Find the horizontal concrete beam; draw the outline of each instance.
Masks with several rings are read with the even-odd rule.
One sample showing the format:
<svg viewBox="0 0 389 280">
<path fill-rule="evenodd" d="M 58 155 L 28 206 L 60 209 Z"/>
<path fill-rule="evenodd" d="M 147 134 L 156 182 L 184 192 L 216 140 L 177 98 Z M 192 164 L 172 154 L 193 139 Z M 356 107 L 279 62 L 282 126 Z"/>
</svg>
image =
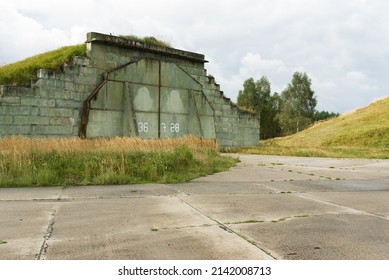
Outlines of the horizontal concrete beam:
<svg viewBox="0 0 389 280">
<path fill-rule="evenodd" d="M 161 54 L 167 56 L 182 58 L 188 60 L 205 63 L 205 62 L 209 62 L 205 60 L 205 56 L 202 54 L 171 48 L 164 47 L 133 40 L 121 37 L 93 32 L 89 32 L 87 35 L 87 42 L 99 42 L 104 43 L 110 45 L 114 45 L 119 46 L 125 48 L 140 49 L 147 52 L 151 52 Z"/>
</svg>

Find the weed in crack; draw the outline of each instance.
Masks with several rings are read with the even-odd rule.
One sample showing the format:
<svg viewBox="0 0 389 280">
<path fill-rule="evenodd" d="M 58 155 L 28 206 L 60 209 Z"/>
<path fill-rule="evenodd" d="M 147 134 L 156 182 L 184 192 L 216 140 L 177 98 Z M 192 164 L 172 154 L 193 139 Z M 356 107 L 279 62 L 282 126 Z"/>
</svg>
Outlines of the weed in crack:
<svg viewBox="0 0 389 280">
<path fill-rule="evenodd" d="M 256 220 L 252 219 L 251 221 L 251 219 L 249 220 L 240 221 L 225 223 L 228 224 L 244 224 L 257 223 L 261 223 L 265 222 L 262 220 Z"/>
<path fill-rule="evenodd" d="M 283 217 L 277 220 L 272 220 L 272 223 L 282 222 L 285 221 L 291 217 Z"/>
</svg>

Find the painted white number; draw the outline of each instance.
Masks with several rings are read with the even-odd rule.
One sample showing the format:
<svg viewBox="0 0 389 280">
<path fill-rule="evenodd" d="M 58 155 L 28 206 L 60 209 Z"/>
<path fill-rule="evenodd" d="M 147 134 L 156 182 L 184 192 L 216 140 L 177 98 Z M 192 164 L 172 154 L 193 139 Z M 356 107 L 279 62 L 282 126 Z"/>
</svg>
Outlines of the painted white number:
<svg viewBox="0 0 389 280">
<path fill-rule="evenodd" d="M 171 123 L 170 126 L 170 132 L 174 133 L 174 132 L 178 133 L 179 131 L 179 123 Z"/>
<path fill-rule="evenodd" d="M 148 122 L 138 122 L 138 132 L 141 132 L 139 133 L 143 132 L 147 133 L 149 129 L 148 126 Z"/>
<path fill-rule="evenodd" d="M 161 123 L 162 129 L 163 127 L 163 132 L 166 132 L 166 124 L 165 123 Z"/>
<path fill-rule="evenodd" d="M 149 129 L 149 123 L 147 122 L 138 122 L 138 132 L 141 133 L 148 133 Z M 181 130 L 180 129 L 179 123 L 170 123 L 170 132 L 173 133 L 177 133 Z M 167 127 L 165 123 L 161 123 L 161 127 L 164 133 L 165 132 L 166 132 Z"/>
</svg>

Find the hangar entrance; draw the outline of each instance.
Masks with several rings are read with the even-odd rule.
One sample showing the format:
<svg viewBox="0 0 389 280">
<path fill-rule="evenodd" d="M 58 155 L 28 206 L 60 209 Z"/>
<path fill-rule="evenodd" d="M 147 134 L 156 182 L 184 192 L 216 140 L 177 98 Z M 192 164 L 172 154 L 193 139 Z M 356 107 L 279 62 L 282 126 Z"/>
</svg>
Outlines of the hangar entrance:
<svg viewBox="0 0 389 280">
<path fill-rule="evenodd" d="M 214 110 L 203 92 L 202 85 L 175 63 L 153 59 L 142 58 L 130 62 L 105 73 L 104 79 L 89 96 L 84 102 L 84 106 L 81 123 L 80 136 L 84 138 L 123 136 L 137 136 L 143 138 L 165 138 L 178 137 L 190 134 L 199 137 L 216 139 L 215 129 Z"/>
</svg>

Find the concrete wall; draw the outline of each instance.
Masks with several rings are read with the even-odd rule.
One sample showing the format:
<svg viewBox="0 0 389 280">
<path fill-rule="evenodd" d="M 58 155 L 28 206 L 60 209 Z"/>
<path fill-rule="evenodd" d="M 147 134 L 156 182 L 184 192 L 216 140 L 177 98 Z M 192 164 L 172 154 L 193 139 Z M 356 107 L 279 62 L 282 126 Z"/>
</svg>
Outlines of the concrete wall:
<svg viewBox="0 0 389 280">
<path fill-rule="evenodd" d="M 210 138 L 216 138 L 215 127 L 214 109 L 202 91 L 202 85 L 178 66 L 173 63 L 156 59 L 144 58 L 135 61 L 106 74 L 104 83 L 99 89 L 89 104 L 89 114 L 86 130 L 86 137 L 93 137 L 117 135 L 124 136 L 138 136 L 144 138 L 167 138 L 183 136 L 189 134 L 199 137 Z M 140 76 L 139 73 L 148 73 Z"/>
<path fill-rule="evenodd" d="M 259 120 L 257 115 L 240 111 L 223 93 L 212 77 L 206 76 L 204 55 L 169 48 L 165 48 L 98 33 L 87 33 L 87 58 L 76 57 L 64 66 L 62 73 L 43 70 L 38 71 L 37 76 L 38 80 L 29 88 L 6 86 L 0 86 L 0 136 L 13 135 L 24 135 L 33 137 L 64 136 L 100 137 L 105 136 L 138 136 L 143 138 L 176 137 L 188 134 L 206 138 L 216 138 L 222 146 L 244 146 L 257 144 L 259 140 Z"/>
<path fill-rule="evenodd" d="M 64 65 L 64 71 L 59 73 L 43 70 L 39 70 L 37 74 L 38 81 L 29 88 L 9 86 L 0 86 L 0 136 L 13 135 L 22 135 L 36 137 L 59 136 L 79 136 L 80 116 L 81 110 L 84 99 L 95 86 L 96 80 L 101 79 L 89 65 L 89 59 L 85 58 L 74 58 L 69 65 Z"/>
</svg>

